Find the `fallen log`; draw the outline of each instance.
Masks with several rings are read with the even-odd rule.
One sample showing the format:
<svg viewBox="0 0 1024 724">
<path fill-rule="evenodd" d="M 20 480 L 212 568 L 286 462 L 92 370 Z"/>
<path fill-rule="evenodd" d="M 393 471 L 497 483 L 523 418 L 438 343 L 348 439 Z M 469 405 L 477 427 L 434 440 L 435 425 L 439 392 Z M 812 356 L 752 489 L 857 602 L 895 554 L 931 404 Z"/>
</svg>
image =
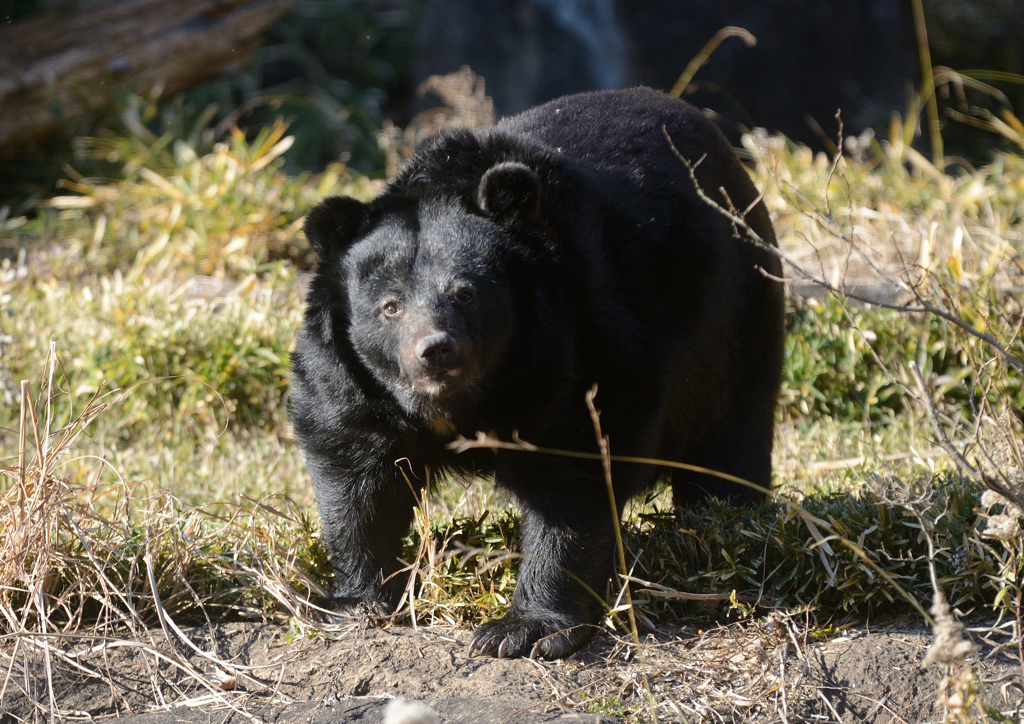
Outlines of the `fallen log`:
<svg viewBox="0 0 1024 724">
<path fill-rule="evenodd" d="M 240 69 L 260 45 L 262 32 L 291 9 L 291 0 L 112 0 L 102 5 L 30 18 L 0 28 L 0 155 L 47 135 L 81 114 L 109 107 L 119 92 L 131 91 L 145 95 L 161 88 L 163 93 L 173 93 Z"/>
</svg>

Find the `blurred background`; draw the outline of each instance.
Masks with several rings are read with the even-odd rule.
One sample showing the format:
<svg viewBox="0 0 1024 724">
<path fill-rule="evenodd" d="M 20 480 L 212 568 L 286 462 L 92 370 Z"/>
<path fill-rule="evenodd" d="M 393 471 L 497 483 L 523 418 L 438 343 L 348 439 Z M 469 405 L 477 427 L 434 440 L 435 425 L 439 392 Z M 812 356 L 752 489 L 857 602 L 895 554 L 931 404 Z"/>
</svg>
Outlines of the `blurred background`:
<svg viewBox="0 0 1024 724">
<path fill-rule="evenodd" d="M 708 112 L 737 146 L 742 131 L 760 126 L 818 150 L 835 151 L 839 129 L 836 113 L 840 110 L 845 136 L 861 136 L 868 129 L 885 139 L 895 114 L 920 114 L 921 62 L 911 0 L 513 0 L 127 0 L 0 0 L 0 202 L 13 214 L 29 212 L 33 200 L 52 196 L 69 163 L 86 176 L 115 176 L 119 167 L 73 147 L 75 137 L 148 131 L 159 137 L 169 130 L 203 152 L 235 125 L 251 134 L 280 117 L 289 120 L 295 141 L 285 154 L 287 172 L 317 171 L 341 159 L 361 174 L 383 175 L 419 136 L 432 108 L 472 92 L 492 98 L 497 118 L 569 92 L 642 84 L 669 91 L 720 29 L 732 26 L 748 32 L 724 38 L 676 91 Z M 938 80 L 939 115 L 946 152 L 954 161 L 980 165 L 1009 141 L 991 126 L 1005 109 L 1019 116 L 1024 105 L 1024 0 L 923 0 L 932 63 Z M 440 99 L 423 85 L 429 77 L 468 68 L 475 74 Z M 928 148 L 927 128 L 916 143 Z M 491 112 L 477 103 L 476 115 Z M 418 131 L 402 134 L 413 123 Z"/>
</svg>

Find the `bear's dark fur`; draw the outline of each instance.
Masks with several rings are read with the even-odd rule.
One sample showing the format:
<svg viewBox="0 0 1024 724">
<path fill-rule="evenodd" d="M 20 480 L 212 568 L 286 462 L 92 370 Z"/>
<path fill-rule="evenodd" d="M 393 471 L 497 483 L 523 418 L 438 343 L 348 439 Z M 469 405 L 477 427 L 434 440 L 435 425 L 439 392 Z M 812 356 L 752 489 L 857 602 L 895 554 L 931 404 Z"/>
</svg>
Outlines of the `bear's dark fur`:
<svg viewBox="0 0 1024 724">
<path fill-rule="evenodd" d="M 648 89 L 634 89 L 567 96 L 503 121 L 491 130 L 451 132 L 421 150 L 370 205 L 335 196 L 310 211 L 304 229 L 320 260 L 307 297 L 306 319 L 293 356 L 291 416 L 314 480 L 339 608 L 364 601 L 392 607 L 405 583 L 397 575 L 402 538 L 411 523 L 414 497 L 403 471 L 420 486 L 426 469 L 493 472 L 497 484 L 514 495 L 522 508 L 521 568 L 509 614 L 479 627 L 470 652 L 502 656 L 564 657 L 586 642 L 603 615 L 602 596 L 613 571 L 613 521 L 600 462 L 516 451 L 453 453 L 446 447 L 454 437 L 484 431 L 550 448 L 595 452 L 597 445 L 584 394 L 594 385 L 613 454 L 688 462 L 769 486 L 774 413 L 783 349 L 783 294 L 779 259 L 747 241 L 696 193 L 690 174 L 664 137 L 663 126 L 709 196 L 736 208 L 763 239 L 775 243 L 769 217 L 742 165 L 715 126 L 689 105 Z M 675 470 L 671 479 L 677 506 L 713 495 L 740 503 L 759 499 L 750 489 L 715 478 Z M 659 468 L 616 462 L 612 472 L 617 506 L 656 483 Z"/>
</svg>

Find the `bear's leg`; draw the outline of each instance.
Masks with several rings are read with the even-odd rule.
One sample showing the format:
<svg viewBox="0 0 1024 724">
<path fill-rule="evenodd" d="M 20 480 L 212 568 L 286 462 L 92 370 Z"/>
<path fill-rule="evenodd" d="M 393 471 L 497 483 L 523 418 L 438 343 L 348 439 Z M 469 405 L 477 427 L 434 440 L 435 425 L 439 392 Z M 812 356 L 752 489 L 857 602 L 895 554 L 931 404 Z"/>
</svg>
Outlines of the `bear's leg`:
<svg viewBox="0 0 1024 724">
<path fill-rule="evenodd" d="M 722 414 L 716 424 L 710 427 L 699 443 L 680 453 L 676 459 L 735 476 L 767 489 L 771 486 L 771 460 L 773 441 L 775 396 L 773 390 L 767 390 L 759 395 L 739 395 L 743 402 L 732 414 Z M 681 470 L 672 470 L 673 499 L 676 507 L 692 504 L 713 496 L 735 505 L 750 505 L 764 501 L 764 494 L 752 488 L 714 476 Z"/>
<path fill-rule="evenodd" d="M 476 632 L 470 644 L 470 653 L 504 657 L 530 656 L 551 659 L 568 656 L 587 642 L 595 633 L 604 613 L 605 588 L 613 570 L 614 538 L 609 501 L 600 478 L 591 477 L 574 485 L 548 477 L 542 488 L 534 484 L 528 492 L 517 490 L 522 507 L 521 562 L 512 604 L 505 617 L 485 623 Z"/>
<path fill-rule="evenodd" d="M 333 596 L 332 605 L 341 611 L 362 603 L 378 604 L 390 611 L 397 602 L 406 582 L 391 574 L 399 569 L 402 540 L 412 522 L 415 498 L 409 486 L 394 464 L 344 465 L 306 454 L 312 475 L 322 523 L 323 539 L 328 549 L 333 576 L 332 587 Z M 418 482 L 409 476 L 414 485 Z"/>
</svg>

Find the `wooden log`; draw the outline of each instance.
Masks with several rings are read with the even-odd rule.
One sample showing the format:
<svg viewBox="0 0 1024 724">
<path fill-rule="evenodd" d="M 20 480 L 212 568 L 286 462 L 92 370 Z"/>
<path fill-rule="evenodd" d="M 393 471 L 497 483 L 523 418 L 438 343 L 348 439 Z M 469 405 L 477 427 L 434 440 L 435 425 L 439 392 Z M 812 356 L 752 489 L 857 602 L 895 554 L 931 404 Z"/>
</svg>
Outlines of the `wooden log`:
<svg viewBox="0 0 1024 724">
<path fill-rule="evenodd" d="M 0 154 L 46 135 L 82 113 L 108 107 L 119 92 L 130 91 L 148 95 L 157 87 L 170 94 L 239 69 L 260 45 L 262 32 L 291 9 L 291 0 L 111 0 L 98 7 L 34 17 L 0 28 Z"/>
</svg>

